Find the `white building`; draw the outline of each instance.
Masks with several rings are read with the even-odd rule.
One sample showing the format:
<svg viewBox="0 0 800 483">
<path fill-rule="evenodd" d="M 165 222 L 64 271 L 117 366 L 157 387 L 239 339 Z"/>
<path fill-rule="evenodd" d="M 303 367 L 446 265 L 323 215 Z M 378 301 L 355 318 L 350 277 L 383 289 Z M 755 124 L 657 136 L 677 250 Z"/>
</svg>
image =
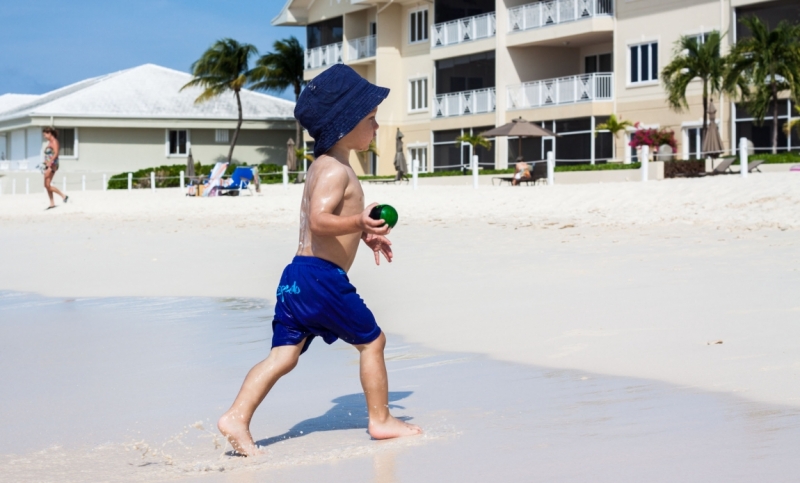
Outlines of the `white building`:
<svg viewBox="0 0 800 483">
<path fill-rule="evenodd" d="M 179 89 L 193 78 L 189 74 L 150 64 L 82 81 L 42 95 L 7 94 L 0 96 L 0 174 L 34 170 L 43 160 L 42 128 L 52 126 L 58 129 L 61 147 L 59 172 L 118 173 L 163 165 L 184 163 L 190 150 L 195 160 L 207 164 L 227 154 L 238 114 L 235 98 L 232 93 L 200 104 L 193 103 L 202 90 L 198 88 Z M 295 135 L 294 102 L 246 90 L 241 92 L 244 121 L 233 156 L 236 160 L 250 164 L 266 163 L 285 164 L 287 140 Z"/>
</svg>

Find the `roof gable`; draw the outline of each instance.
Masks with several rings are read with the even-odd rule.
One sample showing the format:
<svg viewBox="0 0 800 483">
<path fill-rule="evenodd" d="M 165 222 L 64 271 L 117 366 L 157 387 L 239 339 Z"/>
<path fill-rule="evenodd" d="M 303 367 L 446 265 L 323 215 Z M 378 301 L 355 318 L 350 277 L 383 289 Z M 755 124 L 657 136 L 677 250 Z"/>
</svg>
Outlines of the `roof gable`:
<svg viewBox="0 0 800 483">
<path fill-rule="evenodd" d="M 219 96 L 209 101 L 198 104 L 193 103 L 203 90 L 197 86 L 181 90 L 193 77 L 189 74 L 151 64 L 147 64 L 134 68 L 79 82 L 45 94 L 5 112 L 0 113 L 0 120 L 21 117 L 72 117 L 194 119 L 238 119 L 238 109 L 233 94 Z M 293 120 L 294 103 L 280 98 L 243 89 L 241 93 L 244 120 Z"/>
</svg>

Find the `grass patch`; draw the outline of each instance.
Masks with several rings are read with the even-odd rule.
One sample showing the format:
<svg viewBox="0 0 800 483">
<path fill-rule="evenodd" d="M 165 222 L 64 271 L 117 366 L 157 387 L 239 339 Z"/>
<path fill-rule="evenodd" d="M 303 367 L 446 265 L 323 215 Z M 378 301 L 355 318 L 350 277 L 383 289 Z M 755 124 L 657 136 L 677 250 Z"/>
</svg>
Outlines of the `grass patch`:
<svg viewBox="0 0 800 483">
<path fill-rule="evenodd" d="M 625 164 L 621 163 L 608 163 L 606 164 L 597 164 L 593 165 L 589 164 L 573 165 L 564 165 L 555 167 L 555 172 L 566 172 L 589 171 L 625 170 L 634 169 L 639 169 L 642 165 L 638 163 Z"/>
<path fill-rule="evenodd" d="M 770 154 L 756 154 L 748 156 L 748 162 L 755 160 L 764 160 L 766 165 L 767 164 L 800 163 L 800 152 L 784 152 L 786 153 Z"/>
</svg>

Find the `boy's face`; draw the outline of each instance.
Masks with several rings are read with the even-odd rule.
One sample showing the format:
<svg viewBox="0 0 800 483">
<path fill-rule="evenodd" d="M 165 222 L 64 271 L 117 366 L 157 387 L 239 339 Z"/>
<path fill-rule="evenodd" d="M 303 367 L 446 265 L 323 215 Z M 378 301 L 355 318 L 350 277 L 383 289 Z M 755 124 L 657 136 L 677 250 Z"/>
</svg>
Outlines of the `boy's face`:
<svg viewBox="0 0 800 483">
<path fill-rule="evenodd" d="M 369 146 L 370 142 L 374 139 L 376 132 L 379 127 L 376 118 L 377 108 L 375 108 L 363 119 L 358 123 L 354 129 L 347 134 L 343 140 L 346 140 L 346 145 L 352 149 L 359 151 L 365 151 Z"/>
</svg>

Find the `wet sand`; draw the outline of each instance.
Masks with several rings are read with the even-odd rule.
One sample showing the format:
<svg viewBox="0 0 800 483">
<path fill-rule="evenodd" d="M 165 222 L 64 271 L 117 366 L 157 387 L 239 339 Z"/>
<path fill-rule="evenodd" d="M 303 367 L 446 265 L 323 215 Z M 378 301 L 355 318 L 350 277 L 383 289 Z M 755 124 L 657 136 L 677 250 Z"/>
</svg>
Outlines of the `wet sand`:
<svg viewBox="0 0 800 483">
<path fill-rule="evenodd" d="M 800 465 L 794 456 L 800 440 L 800 408 L 756 403 L 734 396 L 688 389 L 641 379 L 604 376 L 585 371 L 558 370 L 495 361 L 478 354 L 434 352 L 390 334 L 386 360 L 390 371 L 392 412 L 425 427 L 425 436 L 382 442 L 371 441 L 366 432 L 366 412 L 357 377 L 357 352 L 340 341 L 331 346 L 316 340 L 295 371 L 281 381 L 256 414 L 252 433 L 268 454 L 252 460 L 229 456 L 230 448 L 210 432 L 212 422 L 231 400 L 243 375 L 269 348 L 271 306 L 253 299 L 161 298 L 58 299 L 10 292 L 0 293 L 0 348 L 4 354 L 0 377 L 5 382 L 0 420 L 6 437 L 0 442 L 0 472 L 11 481 L 195 481 L 199 482 L 292 481 L 374 481 L 378 483 L 452 481 L 795 481 Z"/>
</svg>

